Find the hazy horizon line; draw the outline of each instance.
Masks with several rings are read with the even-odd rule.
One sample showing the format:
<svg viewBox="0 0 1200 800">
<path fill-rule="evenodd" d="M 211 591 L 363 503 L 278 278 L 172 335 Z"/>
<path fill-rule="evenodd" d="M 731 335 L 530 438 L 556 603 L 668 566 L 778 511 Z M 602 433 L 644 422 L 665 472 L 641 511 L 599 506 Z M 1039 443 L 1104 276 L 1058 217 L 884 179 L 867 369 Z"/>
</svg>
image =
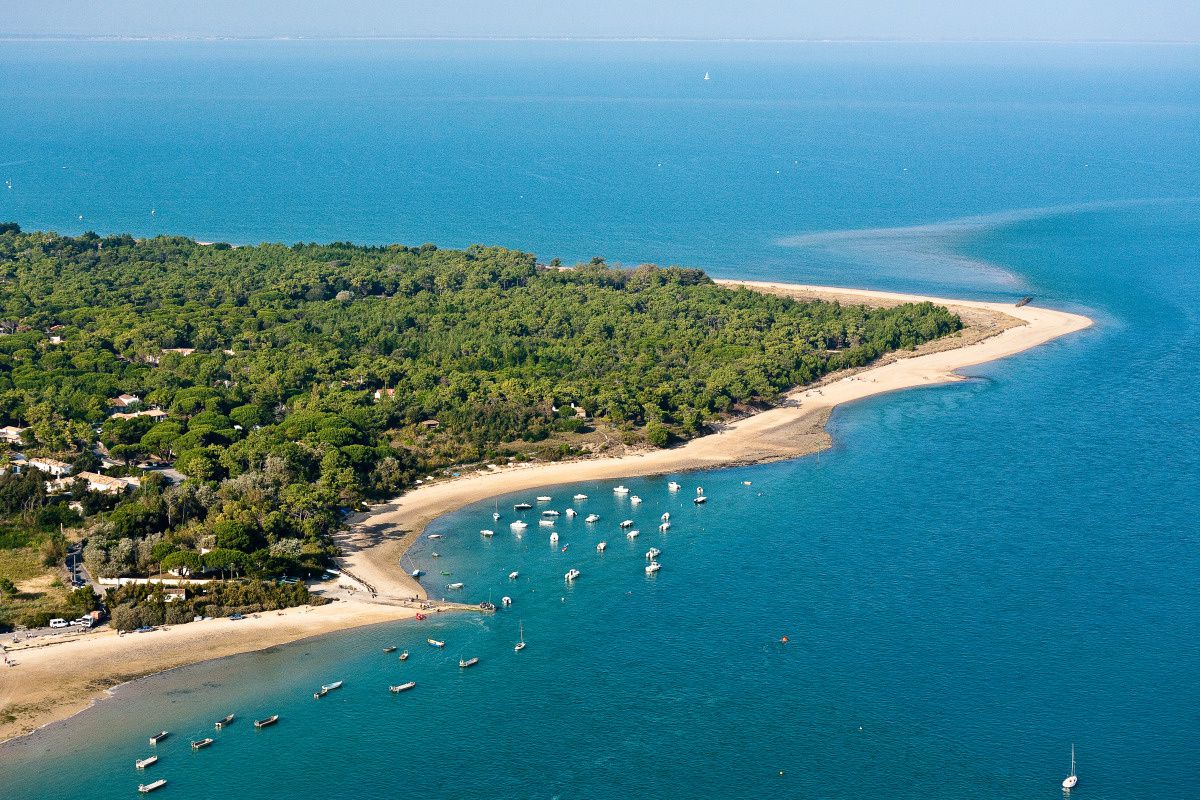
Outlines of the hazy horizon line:
<svg viewBox="0 0 1200 800">
<path fill-rule="evenodd" d="M 1058 45 L 1200 45 L 1200 39 L 1048 39 L 1028 38 L 833 37 L 809 38 L 787 37 L 733 37 L 553 35 L 410 35 L 396 34 L 362 35 L 286 34 L 168 34 L 122 35 L 51 33 L 22 34 L 0 32 L 0 41 L 84 41 L 107 42 L 194 41 L 203 42 L 238 41 L 417 41 L 644 43 L 751 43 L 774 44 L 1035 44 Z"/>
</svg>

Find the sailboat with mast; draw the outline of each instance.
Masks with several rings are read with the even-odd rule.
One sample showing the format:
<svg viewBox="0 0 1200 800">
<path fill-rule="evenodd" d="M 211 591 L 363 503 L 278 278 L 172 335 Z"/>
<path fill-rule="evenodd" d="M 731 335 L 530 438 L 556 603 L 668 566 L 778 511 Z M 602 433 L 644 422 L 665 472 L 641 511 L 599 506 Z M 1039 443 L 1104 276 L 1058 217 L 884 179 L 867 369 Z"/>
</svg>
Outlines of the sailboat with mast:
<svg viewBox="0 0 1200 800">
<path fill-rule="evenodd" d="M 520 624 L 520 638 L 518 643 L 514 647 L 514 652 L 519 652 L 526 647 L 526 643 L 523 637 L 523 621 Z"/>
<path fill-rule="evenodd" d="M 1077 785 L 1078 778 L 1076 772 L 1075 755 L 1074 744 L 1072 744 L 1071 751 L 1071 766 L 1070 773 L 1062 782 L 1063 791 L 1068 791 Z"/>
</svg>

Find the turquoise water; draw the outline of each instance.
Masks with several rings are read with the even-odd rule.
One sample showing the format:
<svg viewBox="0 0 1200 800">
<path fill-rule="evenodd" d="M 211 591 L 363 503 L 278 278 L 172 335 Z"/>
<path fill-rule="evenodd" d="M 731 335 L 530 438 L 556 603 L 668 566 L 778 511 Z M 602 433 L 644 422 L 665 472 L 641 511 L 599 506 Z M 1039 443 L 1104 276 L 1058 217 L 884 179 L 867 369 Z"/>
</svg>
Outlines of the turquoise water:
<svg viewBox="0 0 1200 800">
<path fill-rule="evenodd" d="M 8 44 L 0 54 L 0 180 L 0 217 L 38 228 L 184 232 L 202 239 L 499 242 L 569 259 L 594 256 L 706 266 L 714 273 L 1011 297 L 1024 293 L 1093 315 L 1096 328 L 1006 361 L 972 369 L 966 383 L 870 399 L 834 413 L 832 451 L 780 464 L 623 482 L 645 501 L 635 512 L 602 481 L 500 499 L 500 510 L 544 492 L 560 512 L 578 490 L 602 522 L 558 521 L 558 546 L 534 523 L 520 540 L 491 520 L 492 502 L 445 516 L 411 555 L 434 593 L 461 579 L 463 599 L 514 597 L 510 610 L 359 630 L 162 675 L 121 691 L 126 697 L 0 752 L 0 783 L 10 797 L 132 797 L 149 733 L 174 730 L 153 773 L 171 781 L 162 796 L 493 797 L 1059 797 L 1072 741 L 1078 747 L 1081 798 L 1192 798 L 1200 776 L 1194 733 L 1200 718 L 1199 366 L 1200 231 L 1200 52 L 1195 48 L 619 45 L 221 43 L 100 45 Z M 242 718 L 210 749 L 193 755 L 185 744 L 231 710 Z M 246 719 L 281 712 L 279 726 L 255 733 Z M 647 579 L 644 552 L 660 546 L 663 571 Z M 311 690 L 338 678 L 347 685 L 318 703 Z M 380 652 L 387 643 L 413 652 L 405 665 Z M 629 516 L 642 534 L 631 544 L 616 526 Z M 419 687 L 395 697 L 385 687 L 409 677 Z M 688 501 L 698 483 L 712 499 L 699 509 Z M 511 651 L 521 621 L 530 647 Z M 655 530 L 663 510 L 675 523 L 666 535 Z M 584 573 L 570 588 L 561 577 L 572 565 Z M 478 667 L 460 672 L 458 657 L 480 656 Z"/>
</svg>

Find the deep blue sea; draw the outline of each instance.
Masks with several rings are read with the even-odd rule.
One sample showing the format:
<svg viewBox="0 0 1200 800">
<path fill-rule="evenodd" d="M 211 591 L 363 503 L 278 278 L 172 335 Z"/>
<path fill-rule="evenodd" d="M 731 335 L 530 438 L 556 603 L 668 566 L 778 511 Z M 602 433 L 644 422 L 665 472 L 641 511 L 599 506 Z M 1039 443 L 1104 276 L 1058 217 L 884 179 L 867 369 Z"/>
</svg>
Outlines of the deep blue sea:
<svg viewBox="0 0 1200 800">
<path fill-rule="evenodd" d="M 512 596 L 511 609 L 353 631 L 155 676 L 73 720 L 0 752 L 0 797 L 133 798 L 149 733 L 172 729 L 151 776 L 170 780 L 160 797 L 487 798 L 1057 798 L 1075 743 L 1082 800 L 1195 798 L 1200 792 L 1200 365 L 1200 46 L 380 42 L 20 43 L 0 44 L 0 182 L 0 217 L 36 230 L 187 234 L 202 240 L 497 243 L 553 257 L 700 266 L 719 276 L 780 279 L 1014 299 L 1022 295 L 1094 316 L 1095 328 L 1005 361 L 969 370 L 970 382 L 873 398 L 834 413 L 832 451 L 780 464 L 624 481 L 644 502 L 635 510 L 604 482 L 547 489 L 560 512 L 582 491 L 600 523 L 560 519 L 558 546 L 535 524 L 519 539 L 491 520 L 492 502 L 444 516 L 408 558 L 428 571 L 430 592 L 478 600 Z M 231 710 L 241 718 L 211 749 L 192 754 L 185 744 Z M 278 726 L 255 733 L 245 720 L 280 712 Z M 659 546 L 663 571 L 647 578 L 644 553 Z M 346 687 L 316 703 L 311 690 L 338 678 Z M 387 643 L 413 652 L 406 664 L 381 653 Z M 631 543 L 616 526 L 629 516 L 642 534 Z M 419 687 L 395 697 L 385 687 L 409 678 Z M 699 484 L 712 499 L 701 508 L 687 501 Z M 458 657 L 480 656 L 477 668 L 458 670 Z M 662 512 L 673 514 L 669 533 L 655 530 Z M 521 622 L 529 647 L 513 653 Z"/>
</svg>

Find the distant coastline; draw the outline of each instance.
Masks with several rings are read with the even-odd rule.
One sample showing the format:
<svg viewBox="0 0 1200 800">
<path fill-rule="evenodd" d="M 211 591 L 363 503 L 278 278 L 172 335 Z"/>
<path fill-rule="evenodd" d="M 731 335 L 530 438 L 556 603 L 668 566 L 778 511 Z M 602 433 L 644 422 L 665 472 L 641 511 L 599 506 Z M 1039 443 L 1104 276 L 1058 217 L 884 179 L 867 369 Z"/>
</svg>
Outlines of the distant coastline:
<svg viewBox="0 0 1200 800">
<path fill-rule="evenodd" d="M 184 665 L 260 649 L 339 630 L 414 617 L 420 610 L 410 598 L 426 598 L 423 589 L 399 566 L 399 560 L 432 520 L 477 501 L 516 491 L 575 482 L 697 470 L 791 458 L 815 452 L 829 445 L 824 423 L 837 405 L 900 389 L 941 384 L 965 379 L 954 371 L 1007 357 L 1091 326 L 1089 317 L 1030 305 L 1018 308 L 1010 304 L 937 298 L 886 292 L 767 282 L 721 280 L 722 285 L 791 296 L 880 306 L 929 301 L 961 314 L 966 327 L 956 335 L 932 341 L 912 353 L 890 353 L 868 368 L 831 375 L 811 386 L 793 389 L 779 406 L 730 423 L 717 432 L 676 447 L 621 456 L 502 468 L 421 486 L 378 509 L 352 519 L 350 527 L 339 536 L 349 592 L 336 604 L 265 613 L 236 623 L 223 619 L 177 626 L 155 633 L 120 636 L 110 631 L 8 653 L 19 664 L 0 670 L 0 710 L 0 744 L 81 712 L 116 685 Z"/>
</svg>

